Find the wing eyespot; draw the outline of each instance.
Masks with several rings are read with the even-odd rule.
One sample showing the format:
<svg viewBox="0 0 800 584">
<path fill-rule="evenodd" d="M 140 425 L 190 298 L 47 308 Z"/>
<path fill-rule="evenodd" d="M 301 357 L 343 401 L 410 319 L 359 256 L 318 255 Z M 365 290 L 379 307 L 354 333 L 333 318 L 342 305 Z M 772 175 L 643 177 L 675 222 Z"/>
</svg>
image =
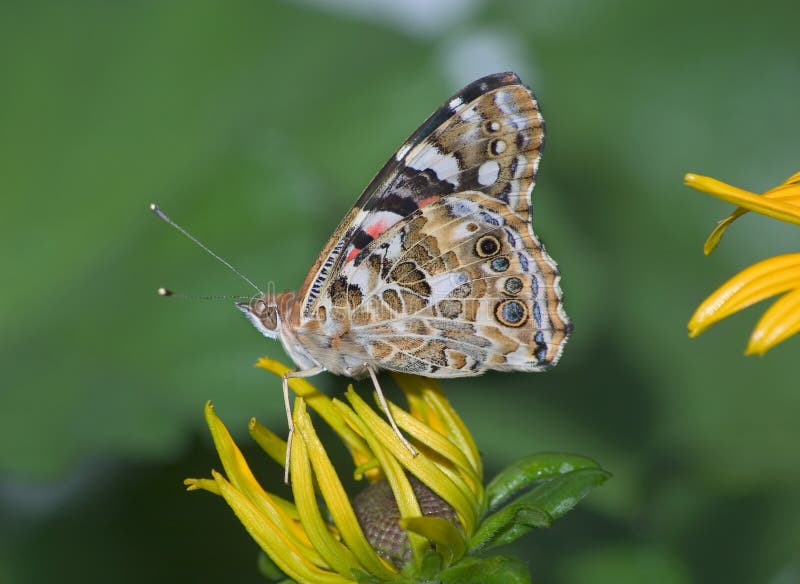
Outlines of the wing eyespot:
<svg viewBox="0 0 800 584">
<path fill-rule="evenodd" d="M 478 256 L 482 258 L 486 258 L 491 257 L 499 253 L 501 246 L 500 242 L 497 237 L 490 235 L 483 235 L 477 242 L 475 246 L 475 251 Z"/>
<path fill-rule="evenodd" d="M 501 154 L 506 151 L 507 147 L 507 143 L 503 140 L 497 139 L 490 142 L 489 147 L 489 153 L 494 156 L 497 156 Z"/>
<path fill-rule="evenodd" d="M 495 311 L 495 317 L 500 323 L 506 326 L 515 328 L 520 327 L 525 324 L 529 315 L 528 309 L 525 304 L 517 300 L 506 300 L 497 304 Z"/>
<path fill-rule="evenodd" d="M 504 285 L 504 291 L 508 294 L 514 296 L 518 294 L 522 291 L 523 287 L 523 283 L 521 279 L 517 277 L 511 277 L 506 279 Z"/>
<path fill-rule="evenodd" d="M 498 133 L 502 129 L 502 125 L 498 121 L 494 120 L 487 120 L 483 125 L 484 131 L 488 134 L 493 134 Z"/>
<path fill-rule="evenodd" d="M 490 265 L 491 269 L 496 272 L 502 272 L 506 271 L 509 267 L 510 263 L 508 258 L 504 256 L 499 256 L 490 261 Z"/>
</svg>

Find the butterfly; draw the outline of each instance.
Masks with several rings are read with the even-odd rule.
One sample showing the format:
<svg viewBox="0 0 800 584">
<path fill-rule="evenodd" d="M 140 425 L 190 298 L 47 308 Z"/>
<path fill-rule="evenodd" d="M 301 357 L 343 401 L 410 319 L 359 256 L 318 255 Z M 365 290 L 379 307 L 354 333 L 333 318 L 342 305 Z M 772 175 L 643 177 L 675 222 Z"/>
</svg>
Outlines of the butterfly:
<svg viewBox="0 0 800 584">
<path fill-rule="evenodd" d="M 299 369 L 284 376 L 283 389 L 288 413 L 288 378 L 307 377 L 326 371 L 355 378 L 371 377 L 385 412 L 399 437 L 414 452 L 390 416 L 376 375 L 380 371 L 394 371 L 439 378 L 469 377 L 492 371 L 544 371 L 557 364 L 573 326 L 564 311 L 558 267 L 532 230 L 530 201 L 544 140 L 544 122 L 533 94 L 513 72 L 493 74 L 476 80 L 451 97 L 415 131 L 379 171 L 338 226 L 307 275 L 300 290 L 262 295 L 236 305 L 265 337 L 278 339 Z"/>
</svg>

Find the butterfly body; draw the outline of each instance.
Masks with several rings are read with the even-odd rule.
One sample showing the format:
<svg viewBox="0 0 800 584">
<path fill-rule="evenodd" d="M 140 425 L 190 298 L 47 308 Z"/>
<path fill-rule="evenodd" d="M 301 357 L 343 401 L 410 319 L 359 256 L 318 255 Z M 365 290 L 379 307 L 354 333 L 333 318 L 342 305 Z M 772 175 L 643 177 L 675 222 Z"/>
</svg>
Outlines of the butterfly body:
<svg viewBox="0 0 800 584">
<path fill-rule="evenodd" d="M 490 371 L 542 371 L 556 364 L 572 327 L 563 309 L 558 270 L 531 228 L 530 199 L 543 143 L 544 125 L 534 97 L 512 72 L 488 76 L 465 87 L 424 122 L 379 172 L 338 227 L 307 276 L 300 291 L 260 297 L 238 306 L 267 337 L 278 338 L 299 369 L 309 373 L 323 371 L 362 378 L 380 369 L 437 377 L 466 377 Z"/>
</svg>

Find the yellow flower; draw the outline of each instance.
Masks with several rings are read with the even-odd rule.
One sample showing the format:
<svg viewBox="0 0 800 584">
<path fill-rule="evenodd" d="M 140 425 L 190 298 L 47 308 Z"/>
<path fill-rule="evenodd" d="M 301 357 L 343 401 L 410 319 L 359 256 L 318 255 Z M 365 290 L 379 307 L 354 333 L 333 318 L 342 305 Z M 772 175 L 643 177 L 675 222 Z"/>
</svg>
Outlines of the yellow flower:
<svg viewBox="0 0 800 584">
<path fill-rule="evenodd" d="M 209 403 L 204 412 L 225 473 L 212 471 L 212 478 L 185 480 L 189 490 L 205 490 L 222 496 L 263 551 L 261 572 L 274 580 L 288 578 L 301 583 L 405 582 L 440 581 L 455 584 L 480 581 L 490 583 L 529 582 L 526 564 L 513 557 L 486 554 L 536 529 L 547 527 L 570 510 L 594 488 L 604 483 L 610 475 L 591 459 L 575 454 L 548 452 L 523 457 L 498 473 L 484 489 L 481 460 L 471 435 L 434 380 L 410 375 L 392 374 L 408 401 L 408 411 L 388 402 L 393 419 L 419 452 L 415 457 L 380 414 L 349 387 L 344 401 L 326 397 L 303 379 L 290 379 L 290 387 L 297 393 L 293 415 L 295 430 L 289 461 L 293 502 L 262 489 L 237 446 Z M 309 406 L 330 426 L 351 452 L 355 479 L 367 481 L 367 488 L 350 500 L 308 413 Z M 284 465 L 286 442 L 252 419 L 249 433 L 271 458 Z M 276 361 L 262 357 L 257 365 L 281 377 L 288 369 Z"/>
<path fill-rule="evenodd" d="M 205 413 L 225 474 L 212 471 L 212 478 L 185 480 L 189 490 L 203 489 L 222 496 L 260 547 L 281 571 L 298 582 L 349 583 L 368 576 L 382 581 L 396 578 L 405 565 L 419 565 L 432 545 L 445 566 L 457 561 L 466 552 L 469 539 L 475 532 L 485 501 L 481 463 L 473 438 L 433 380 L 408 375 L 393 374 L 410 405 L 408 412 L 389 402 L 393 418 L 420 453 L 413 457 L 386 421 L 350 388 L 345 394 L 346 402 L 329 398 L 302 379 L 290 379 L 290 385 L 296 394 L 293 417 L 296 430 L 292 443 L 290 466 L 293 503 L 267 492 L 259 485 L 243 456 L 209 403 Z M 355 477 L 368 480 L 369 487 L 351 502 L 306 409 L 310 406 L 343 440 L 352 455 Z M 252 419 L 249 432 L 262 449 L 279 464 L 284 464 L 286 442 Z M 281 377 L 288 368 L 273 360 L 262 357 L 257 365 Z"/>
<path fill-rule="evenodd" d="M 755 303 L 775 295 L 783 294 L 764 314 L 751 334 L 745 354 L 763 354 L 777 344 L 800 331 L 800 252 L 776 256 L 762 261 L 740 272 L 721 286 L 698 307 L 688 323 L 689 335 L 695 337 L 715 322 Z M 739 217 L 751 210 L 796 225 L 800 225 L 800 172 L 790 177 L 780 185 L 759 195 L 732 186 L 708 177 L 686 174 L 683 180 L 687 185 L 737 205 L 736 209 L 718 224 L 705 243 L 704 250 L 708 255 L 719 243 L 726 229 Z"/>
</svg>

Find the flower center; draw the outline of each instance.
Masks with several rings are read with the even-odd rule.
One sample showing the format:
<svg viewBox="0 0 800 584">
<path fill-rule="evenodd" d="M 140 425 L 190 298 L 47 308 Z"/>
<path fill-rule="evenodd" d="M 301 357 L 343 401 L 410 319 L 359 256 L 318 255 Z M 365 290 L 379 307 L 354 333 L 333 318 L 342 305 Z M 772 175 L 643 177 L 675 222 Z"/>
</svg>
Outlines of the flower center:
<svg viewBox="0 0 800 584">
<path fill-rule="evenodd" d="M 360 525 L 367 539 L 379 555 L 389 561 L 398 568 L 402 568 L 411 557 L 411 549 L 406 532 L 399 526 L 400 513 L 390 485 L 386 479 L 380 479 L 366 488 L 353 499 L 353 506 Z M 456 514 L 453 508 L 415 477 L 407 475 L 423 515 L 443 518 L 460 527 Z"/>
</svg>

